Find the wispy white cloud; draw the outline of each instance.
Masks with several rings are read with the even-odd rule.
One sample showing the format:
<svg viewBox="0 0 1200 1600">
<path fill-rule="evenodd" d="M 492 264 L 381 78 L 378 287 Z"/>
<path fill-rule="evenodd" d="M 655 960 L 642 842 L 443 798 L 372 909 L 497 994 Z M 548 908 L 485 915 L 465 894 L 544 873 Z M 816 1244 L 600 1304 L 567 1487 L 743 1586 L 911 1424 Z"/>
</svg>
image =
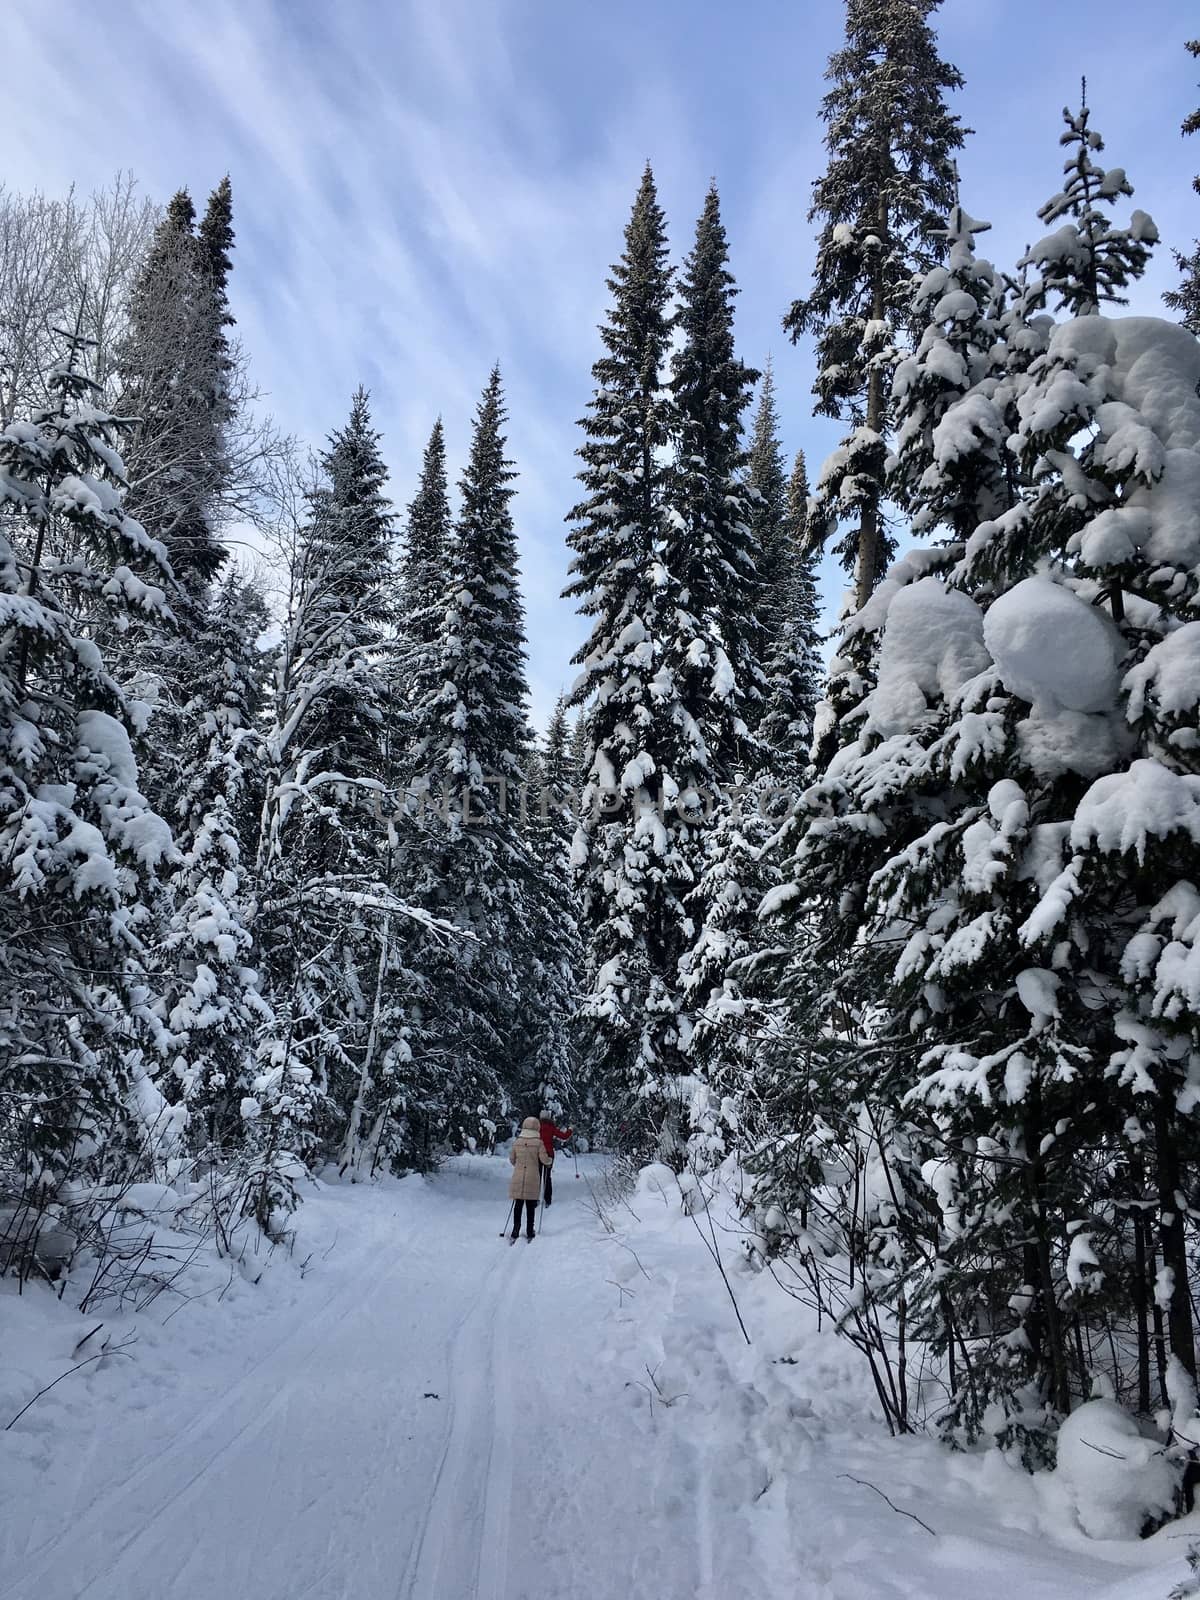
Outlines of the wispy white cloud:
<svg viewBox="0 0 1200 1600">
<path fill-rule="evenodd" d="M 6 179 L 19 186 L 90 186 L 127 167 L 160 197 L 185 183 L 199 199 L 228 170 L 233 177 L 237 234 L 234 309 L 257 375 L 282 423 L 314 442 L 342 420 L 356 384 L 371 387 L 400 506 L 410 497 L 421 448 L 436 414 L 444 416 L 453 455 L 461 462 L 474 403 L 494 359 L 504 367 L 511 417 L 537 717 L 572 676 L 567 659 L 583 628 L 558 595 L 566 574 L 562 516 L 574 499 L 574 451 L 613 260 L 644 159 L 653 159 L 678 255 L 683 254 L 710 175 L 720 181 L 741 295 L 738 321 L 746 359 L 757 365 L 774 349 L 789 448 L 803 442 L 816 465 L 832 433 L 809 417 L 810 360 L 786 345 L 778 320 L 810 271 L 809 187 L 822 162 L 816 107 L 842 13 L 834 0 L 803 7 L 775 0 L 735 11 L 717 0 L 609 0 L 603 8 L 510 0 L 499 6 L 471 0 L 132 0 L 108 9 L 50 0 L 5 11 L 7 59 L 21 62 L 25 96 L 9 103 L 5 131 Z M 1113 0 L 1098 0 L 1089 38 L 1063 27 L 1049 39 L 1044 2 L 1010 0 L 1000 9 L 957 0 L 943 11 L 946 51 L 969 76 L 960 110 L 980 132 L 963 165 L 976 209 L 995 218 L 997 257 L 1006 261 L 1058 173 L 1056 110 L 1086 69 L 1100 124 L 1165 231 L 1184 241 L 1195 233 L 1187 151 L 1175 134 L 1192 92 L 1175 0 L 1146 0 L 1134 20 Z M 1130 93 L 1135 76 L 1155 92 Z"/>
</svg>

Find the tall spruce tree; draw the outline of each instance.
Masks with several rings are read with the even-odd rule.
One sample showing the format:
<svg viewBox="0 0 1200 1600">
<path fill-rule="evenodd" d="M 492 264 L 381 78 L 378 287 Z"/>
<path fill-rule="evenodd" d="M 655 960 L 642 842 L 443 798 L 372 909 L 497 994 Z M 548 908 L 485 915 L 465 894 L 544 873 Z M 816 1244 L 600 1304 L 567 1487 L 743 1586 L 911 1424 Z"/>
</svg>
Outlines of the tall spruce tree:
<svg viewBox="0 0 1200 1600">
<path fill-rule="evenodd" d="M 783 990 L 802 987 L 806 993 L 821 988 L 822 976 L 810 966 L 789 966 L 786 949 L 764 948 L 758 908 L 781 888 L 783 854 L 775 842 L 782 829 L 784 837 L 811 772 L 810 751 L 823 674 L 819 601 L 815 573 L 818 551 L 804 538 L 808 488 L 803 451 L 798 451 L 771 539 L 773 583 L 766 599 L 768 649 L 764 714 L 758 730 L 759 758 L 753 778 L 723 826 L 708 867 L 706 890 L 711 906 L 689 976 L 703 985 L 693 1047 L 705 1064 L 707 1081 L 695 1098 L 692 1149 L 696 1162 L 706 1166 L 776 1125 L 774 1098 L 777 1078 L 786 1082 L 794 1076 L 796 1036 L 787 1024 Z M 771 1107 L 771 1117 L 763 1124 L 763 1107 Z"/>
<path fill-rule="evenodd" d="M 523 958 L 528 978 L 526 1101 L 558 1118 L 575 1114 L 577 1066 L 573 1021 L 582 966 L 576 898 L 570 872 L 570 849 L 575 830 L 577 787 L 572 769 L 566 703 L 560 698 L 551 717 L 543 744 L 531 766 L 526 808 L 526 836 L 535 868 L 530 887 L 531 918 L 524 942 Z"/>
<path fill-rule="evenodd" d="M 132 420 L 127 451 L 136 486 L 131 490 L 131 509 L 158 533 L 166 546 L 175 574 L 195 600 L 225 559 L 218 537 L 219 505 L 226 469 L 224 429 L 228 419 L 221 400 L 227 375 L 228 354 L 222 324 L 231 230 L 223 242 L 211 205 L 205 221 L 210 233 L 198 242 L 195 230 L 195 209 L 186 191 L 175 194 L 155 235 L 130 301 L 128 329 L 117 359 L 123 386 L 119 412 Z"/>
<path fill-rule="evenodd" d="M 524 618 L 511 499 L 514 470 L 506 455 L 505 410 L 499 368 L 495 368 L 477 408 L 469 457 L 460 482 L 461 510 L 444 553 L 441 621 L 437 670 L 428 675 L 414 710 L 414 770 L 428 776 L 432 803 L 422 820 L 432 836 L 414 890 L 418 902 L 462 931 L 466 938 L 450 949 L 443 939 L 429 939 L 420 961 L 439 1011 L 430 1023 L 431 1047 L 439 1053 L 442 1077 L 441 1132 L 455 1144 L 492 1140 L 520 1067 L 522 958 L 533 864 L 520 828 L 520 799 L 529 750 Z"/>
<path fill-rule="evenodd" d="M 307 667 L 353 660 L 359 670 L 325 684 L 318 714 L 315 708 L 308 738 L 322 749 L 324 762 L 346 782 L 361 780 L 374 785 L 386 779 L 383 734 L 387 705 L 386 674 L 380 670 L 379 655 L 384 645 L 390 658 L 395 611 L 395 576 L 392 561 L 393 517 L 385 489 L 388 474 L 380 450 L 380 434 L 372 425 L 368 393 L 361 387 L 354 393 L 347 425 L 334 433 L 319 461 L 326 481 L 313 496 L 311 507 L 314 571 L 320 574 L 315 613 L 303 644 Z"/>
<path fill-rule="evenodd" d="M 586 774 L 573 856 L 580 889 L 587 966 L 581 1020 L 591 1030 L 587 1044 L 612 1122 L 630 1143 L 652 1144 L 661 1118 L 662 1083 L 678 1071 L 676 971 L 688 928 L 682 898 L 691 886 L 688 865 L 681 853 L 673 769 L 679 737 L 673 684 L 660 674 L 666 588 L 674 581 L 662 563 L 672 466 L 665 455 L 674 433 L 674 408 L 663 384 L 671 330 L 671 282 L 665 224 L 650 166 L 646 167 L 626 231 L 624 252 L 608 279 L 613 301 L 600 333 L 606 351 L 593 366 L 595 384 L 579 452 L 584 496 L 570 514 L 571 579 L 566 592 L 593 621 L 590 638 L 575 658 L 581 669 L 571 695 L 586 728 Z"/>
<path fill-rule="evenodd" d="M 661 561 L 669 578 L 662 656 L 687 720 L 678 757 L 692 782 L 709 787 L 748 765 L 747 719 L 757 720 L 762 704 L 763 629 L 753 521 L 754 503 L 745 486 L 746 457 L 742 419 L 758 375 L 735 356 L 732 305 L 737 291 L 729 268 L 727 243 L 716 185 L 709 189 L 679 285 L 678 340 L 671 362 L 675 461 L 668 488 L 668 516 Z"/>
<path fill-rule="evenodd" d="M 444 566 L 450 542 L 452 521 L 447 486 L 445 437 L 441 418 L 436 420 L 424 453 L 417 492 L 408 508 L 401 585 L 401 643 L 403 686 L 409 700 L 427 691 L 437 668 L 437 648 L 441 628 L 445 575 Z"/>
<path fill-rule="evenodd" d="M 1166 304 L 1179 315 L 1184 325 L 1192 332 L 1200 336 L 1200 237 L 1188 255 L 1179 250 L 1173 251 L 1182 279 L 1177 288 L 1167 291 L 1163 297 Z M 1200 107 L 1184 119 L 1181 130 L 1184 135 L 1200 132 Z M 1194 57 L 1200 58 L 1200 38 L 1188 42 L 1186 47 Z M 1200 173 L 1193 180 L 1193 188 L 1200 196 Z"/>
<path fill-rule="evenodd" d="M 171 959 L 161 1007 L 171 1029 L 185 1044 L 181 1081 L 173 1089 L 187 1106 L 191 1144 L 220 1154 L 236 1150 L 246 1134 L 240 1108 L 254 1092 L 256 1043 L 274 1021 L 261 978 L 253 928 L 258 888 L 254 867 L 263 792 L 263 746 L 261 725 L 270 657 L 260 642 L 268 626 L 268 608 L 256 585 L 231 570 L 212 594 L 196 642 L 197 674 L 180 722 L 184 736 L 174 822 L 183 860 L 172 882 L 174 904 L 166 947 Z"/>
<path fill-rule="evenodd" d="M 163 539 L 177 583 L 172 599 L 179 627 L 168 644 L 143 627 L 137 652 L 115 646 L 113 663 L 133 692 L 154 705 L 155 735 L 143 766 L 146 791 L 158 807 L 170 809 L 190 776 L 189 759 L 195 755 L 196 729 L 190 710 L 208 671 L 203 640 L 211 585 L 227 555 L 221 537 L 232 474 L 229 439 L 235 411 L 230 388 L 233 362 L 225 330 L 230 321 L 226 293 L 232 242 L 228 181 L 213 194 L 197 235 L 193 203 L 184 190 L 174 197 L 155 235 L 130 299 L 128 326 L 118 348 L 121 412 L 131 418 L 127 449 L 131 479 L 130 508 Z"/>
<path fill-rule="evenodd" d="M 940 58 L 930 20 L 939 0 L 847 0 L 845 45 L 830 58 L 827 78 L 832 85 L 821 106 L 830 164 L 814 186 L 810 219 L 822 223 L 811 294 L 794 302 L 783 323 L 794 339 L 812 334 L 817 348 L 816 412 L 842 420 L 850 429 L 840 449 L 823 466 L 817 487 L 818 511 L 809 535 L 820 543 L 839 520 L 851 525 L 838 547 L 847 569 L 853 571 L 857 607 L 862 607 L 885 571 L 894 545 L 885 527 L 883 504 L 890 369 L 907 330 L 912 276 L 931 265 L 939 250 L 930 233 L 954 201 L 954 152 L 964 143 L 962 126 L 945 104 L 945 92 L 962 87 L 961 73 Z"/>
<path fill-rule="evenodd" d="M 390 715 L 393 778 L 409 816 L 427 801 L 433 776 L 428 770 L 423 740 L 430 730 L 421 725 L 422 713 L 432 706 L 441 687 L 441 632 L 444 619 L 445 565 L 451 541 L 452 522 L 447 483 L 444 429 L 440 417 L 435 423 L 424 452 L 417 491 L 408 507 L 400 565 L 396 644 Z M 402 870 L 411 880 L 418 870 L 415 858 L 429 838 L 420 827 L 405 826 L 401 843 Z"/>
<path fill-rule="evenodd" d="M 760 739 L 764 748 L 763 768 L 776 788 L 795 801 L 809 758 L 824 674 L 820 603 L 816 574 L 819 551 L 806 537 L 808 485 L 804 452 L 798 449 L 787 485 L 785 512 L 774 531 L 774 579 L 768 614 L 768 651 L 765 664 L 766 692 Z"/>
<path fill-rule="evenodd" d="M 360 1083 L 364 1053 L 375 1043 L 371 1029 L 381 950 L 380 919 L 403 911 L 388 891 L 387 831 L 382 818 L 390 806 L 385 738 L 393 598 L 390 507 L 384 489 L 386 474 L 365 391 L 358 390 L 346 426 L 332 434 L 321 460 L 322 478 L 309 497 L 308 520 L 291 553 L 289 605 L 276 658 L 272 702 L 266 721 L 265 784 L 257 863 L 263 886 L 258 935 L 270 977 L 278 1027 L 271 1041 L 268 1102 L 285 1138 L 309 1150 L 331 1150 L 340 1140 Z"/>
<path fill-rule="evenodd" d="M 746 466 L 746 483 L 753 492 L 749 504 L 749 517 L 759 572 L 762 595 L 760 606 L 770 636 L 771 600 L 780 573 L 782 553 L 779 546 L 779 535 L 787 515 L 788 474 L 780 433 L 772 362 L 768 357 L 759 384 L 759 397 L 752 427 Z"/>
<path fill-rule="evenodd" d="M 35 1252 L 43 1209 L 70 1180 L 116 1181 L 160 1174 L 156 1157 L 177 1153 L 181 1123 L 154 1083 L 176 1043 L 154 1011 L 155 960 L 163 930 L 157 914 L 166 877 L 179 860 L 168 825 L 141 793 L 133 742 L 145 719 L 105 667 L 101 646 L 136 619 L 169 629 L 172 617 L 163 592 L 171 578 L 165 550 L 124 508 L 126 479 L 118 448 L 123 426 L 105 410 L 99 388 L 82 370 L 83 341 L 65 334 L 66 357 L 49 376 L 50 404 L 0 434 L 0 588 L 6 596 L 0 645 L 0 854 L 4 862 L 3 953 L 0 968 L 0 1191 L 19 1208 L 8 1230 L 8 1250 Z"/>
<path fill-rule="evenodd" d="M 712 1032 L 703 1048 L 695 1048 L 696 1015 L 729 1009 L 732 964 L 745 951 L 759 898 L 758 853 L 763 819 L 752 809 L 744 814 L 739 792 L 761 767 L 762 755 L 746 725 L 761 718 L 765 684 L 763 657 L 768 635 L 755 515 L 764 505 L 749 493 L 742 421 L 756 376 L 736 358 L 733 337 L 733 284 L 716 189 L 709 189 L 680 287 L 679 340 L 672 362 L 678 433 L 666 566 L 679 582 L 682 603 L 676 606 L 665 656 L 694 736 L 676 770 L 703 797 L 700 820 L 681 837 L 692 883 L 684 902 L 691 925 L 689 944 L 679 957 L 680 1033 L 691 1075 L 689 1114 L 694 1130 L 707 1135 L 715 1091 L 731 1077 Z M 706 672 L 705 637 L 720 639 L 724 649 L 710 654 L 716 670 Z"/>
<path fill-rule="evenodd" d="M 229 305 L 228 284 L 232 266 L 231 254 L 235 237 L 232 221 L 232 193 L 230 179 L 227 174 L 210 196 L 197 230 L 196 246 L 199 316 L 211 349 L 210 393 L 205 397 L 216 428 L 214 443 L 218 449 L 223 445 L 222 430 L 233 418 L 229 387 L 234 365 L 229 347 L 228 329 L 235 324 Z"/>
</svg>

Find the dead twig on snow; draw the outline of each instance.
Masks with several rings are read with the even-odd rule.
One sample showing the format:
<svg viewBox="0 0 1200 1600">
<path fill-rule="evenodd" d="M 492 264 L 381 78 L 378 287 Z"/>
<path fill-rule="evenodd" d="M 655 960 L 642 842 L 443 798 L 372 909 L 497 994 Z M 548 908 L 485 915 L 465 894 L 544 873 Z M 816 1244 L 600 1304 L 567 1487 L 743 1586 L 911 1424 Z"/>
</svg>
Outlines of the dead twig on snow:
<svg viewBox="0 0 1200 1600">
<path fill-rule="evenodd" d="M 880 1489 L 875 1485 L 867 1480 L 863 1480 L 846 1473 L 842 1473 L 837 1476 L 871 1489 L 886 1501 L 891 1509 L 901 1515 L 908 1517 L 922 1527 L 927 1533 L 936 1538 L 936 1532 L 926 1523 L 916 1515 L 899 1507 Z"/>
</svg>

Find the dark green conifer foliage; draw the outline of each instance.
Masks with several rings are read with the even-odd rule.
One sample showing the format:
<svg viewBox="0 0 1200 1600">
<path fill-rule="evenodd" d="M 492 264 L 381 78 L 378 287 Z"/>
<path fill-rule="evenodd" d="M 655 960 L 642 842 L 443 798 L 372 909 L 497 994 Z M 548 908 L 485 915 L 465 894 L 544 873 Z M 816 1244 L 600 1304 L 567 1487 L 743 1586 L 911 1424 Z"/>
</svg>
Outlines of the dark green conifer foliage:
<svg viewBox="0 0 1200 1600">
<path fill-rule="evenodd" d="M 1200 237 L 1194 242 L 1191 252 L 1187 254 L 1177 250 L 1173 253 L 1183 279 L 1178 287 L 1166 292 L 1163 297 L 1166 304 L 1179 315 L 1185 326 L 1200 337 Z M 1200 132 L 1200 107 L 1184 119 L 1181 131 L 1184 136 Z M 1200 38 L 1188 42 L 1186 47 L 1194 57 L 1200 58 Z M 1200 196 L 1200 173 L 1193 180 L 1193 188 Z"/>
<path fill-rule="evenodd" d="M 1095 159 L 1105 148 L 1100 134 L 1091 127 L 1085 87 L 1078 112 L 1063 109 L 1065 128 L 1059 143 L 1070 152 L 1064 166 L 1065 184 L 1037 213 L 1045 224 L 1071 219 L 1032 247 L 1019 265 L 1037 267 L 1041 274 L 1040 304 L 1045 305 L 1052 294 L 1056 297 L 1056 308 L 1072 316 L 1097 315 L 1103 302 L 1121 305 L 1128 301 L 1121 291 L 1142 275 L 1158 235 L 1154 222 L 1141 211 L 1135 211 L 1127 228 L 1115 228 L 1110 214 L 1103 209 L 1134 193 L 1122 167 L 1106 170 Z"/>
<path fill-rule="evenodd" d="M 155 235 L 130 301 L 128 330 L 117 360 L 123 383 L 120 413 L 134 420 L 127 448 L 131 477 L 130 509 L 165 543 L 175 575 L 185 589 L 181 620 L 186 635 L 192 628 L 189 612 L 201 603 L 206 587 L 226 557 L 218 537 L 221 495 L 228 476 L 225 431 L 230 415 L 227 386 L 231 362 L 223 326 L 228 314 L 224 295 L 232 233 L 228 218 L 228 185 L 214 195 L 198 239 L 193 202 L 183 189 L 174 196 Z M 209 276 L 219 261 L 220 279 Z"/>
<path fill-rule="evenodd" d="M 767 691 L 760 734 L 765 750 L 765 763 L 779 787 L 795 797 L 809 760 L 809 750 L 824 676 L 822 618 L 816 574 L 818 551 L 805 536 L 809 493 L 804 452 L 798 449 L 787 488 L 786 511 L 774 534 L 771 570 L 775 573 L 769 613 L 769 646 L 766 662 Z"/>
<path fill-rule="evenodd" d="M 228 282 L 232 267 L 231 255 L 235 237 L 232 222 L 232 196 L 230 179 L 227 174 L 210 196 L 197 232 L 197 265 L 202 316 L 208 321 L 213 354 L 213 386 L 210 403 L 217 422 L 223 426 L 231 420 L 232 412 L 228 388 L 233 365 L 226 330 L 236 322 L 229 307 Z"/>
<path fill-rule="evenodd" d="M 505 410 L 500 372 L 495 368 L 477 408 L 470 454 L 460 482 L 461 509 L 444 551 L 437 667 L 420 681 L 414 708 L 413 772 L 428 793 L 427 838 L 416 866 L 415 901 L 463 930 L 470 938 L 450 951 L 443 939 L 430 939 L 417 964 L 428 979 L 437 1015 L 429 1018 L 429 1047 L 442 1061 L 445 1127 L 455 1139 L 491 1139 L 507 1106 L 506 1093 L 519 1080 L 528 1019 L 523 1006 L 534 864 L 521 828 L 520 798 L 529 750 L 524 614 L 511 503 L 515 473 L 506 453 Z M 423 490 L 435 488 L 440 470 L 440 438 L 434 449 Z"/>
<path fill-rule="evenodd" d="M 441 619 L 440 603 L 444 587 L 444 563 L 450 539 L 451 517 L 447 484 L 445 439 L 442 421 L 437 418 L 425 449 L 417 493 L 409 504 L 402 578 L 402 637 L 407 660 L 406 673 L 419 676 L 430 671 L 430 657 L 440 633 Z"/>
<path fill-rule="evenodd" d="M 666 453 L 675 432 L 675 411 L 663 382 L 671 331 L 671 273 L 665 227 L 652 172 L 647 165 L 626 230 L 624 253 L 607 280 L 613 298 L 601 334 L 605 352 L 593 366 L 595 385 L 580 446 L 582 499 L 570 514 L 571 579 L 566 592 L 592 620 L 591 637 L 574 658 L 582 669 L 572 694 L 586 727 L 585 781 L 577 862 L 587 966 L 581 1015 L 591 1031 L 587 1050 L 614 1124 L 623 1123 L 630 1137 L 650 1143 L 655 1112 L 642 1091 L 659 1081 L 675 1045 L 674 987 L 685 934 L 680 885 L 687 879 L 674 824 L 653 837 L 645 830 L 658 793 L 674 767 L 679 738 L 675 688 L 660 675 L 668 587 L 675 581 L 662 562 L 672 467 Z"/>
<path fill-rule="evenodd" d="M 847 0 L 845 45 L 831 57 L 826 75 L 831 87 L 822 104 L 829 164 L 814 186 L 810 219 L 821 224 L 813 286 L 808 296 L 794 302 L 783 323 L 794 339 L 811 334 L 817 353 L 816 412 L 842 420 L 850 430 L 841 449 L 823 471 L 817 487 L 820 524 L 812 533 L 819 543 L 839 520 L 850 524 L 838 547 L 847 570 L 854 571 L 857 605 L 861 607 L 885 571 L 894 548 L 882 517 L 890 368 L 907 329 L 912 276 L 927 269 L 940 252 L 932 233 L 949 210 L 954 194 L 954 152 L 962 146 L 964 129 L 945 104 L 945 94 L 963 86 L 960 72 L 940 58 L 930 20 L 939 0 Z"/>
<path fill-rule="evenodd" d="M 674 616 L 668 619 L 664 645 L 677 691 L 702 742 L 681 748 L 680 759 L 707 778 L 727 777 L 746 756 L 747 721 L 756 720 L 762 704 L 763 635 L 753 522 L 753 502 L 745 488 L 746 455 L 742 419 L 758 374 L 737 359 L 732 322 L 737 289 L 728 267 L 728 246 L 715 184 L 709 189 L 679 285 L 678 342 L 672 361 L 671 392 L 676 410 L 676 462 L 669 492 L 670 510 L 662 562 L 674 582 Z"/>
<path fill-rule="evenodd" d="M 760 612 L 768 638 L 771 632 L 772 595 L 778 578 L 781 558 L 780 533 L 787 515 L 788 478 L 784 450 L 781 441 L 772 362 L 768 359 L 759 382 L 759 398 L 752 427 L 746 467 L 746 483 L 755 493 L 749 497 L 749 517 L 760 580 Z"/>
<path fill-rule="evenodd" d="M 320 749 L 326 768 L 350 780 L 384 780 L 382 682 L 376 671 L 356 669 L 390 637 L 395 607 L 392 558 L 393 516 L 385 489 L 387 474 L 380 448 L 380 435 L 372 424 L 368 394 L 361 386 L 353 397 L 347 424 L 332 434 L 320 460 L 325 480 L 311 499 L 311 577 L 317 589 L 305 648 L 310 669 L 327 662 L 330 678 L 328 689 L 315 707 L 307 739 Z"/>
</svg>

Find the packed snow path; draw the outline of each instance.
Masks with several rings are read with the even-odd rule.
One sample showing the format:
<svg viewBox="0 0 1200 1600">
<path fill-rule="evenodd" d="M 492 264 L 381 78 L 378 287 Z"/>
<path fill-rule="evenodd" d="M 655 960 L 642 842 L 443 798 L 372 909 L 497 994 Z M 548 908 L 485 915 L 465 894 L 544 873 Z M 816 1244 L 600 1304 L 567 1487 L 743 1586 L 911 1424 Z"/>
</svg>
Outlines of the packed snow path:
<svg viewBox="0 0 1200 1600">
<path fill-rule="evenodd" d="M 0 1440 L 0 1600 L 586 1600 L 881 1600 L 970 1595 L 977 1600 L 1136 1593 L 1118 1582 L 1138 1547 L 1041 1547 L 1027 1479 L 946 1454 L 927 1441 L 889 1441 L 873 1415 L 854 1356 L 830 1333 L 795 1333 L 805 1314 L 761 1277 L 743 1274 L 737 1289 L 760 1344 L 747 1349 L 699 1235 L 661 1195 L 639 1197 L 616 1232 L 605 1231 L 586 1202 L 600 1165 L 560 1157 L 545 1233 L 532 1244 L 502 1242 L 508 1163 L 480 1158 L 457 1162 L 432 1181 L 320 1189 L 301 1211 L 297 1257 L 309 1260 L 302 1279 L 288 1262 L 222 1304 L 160 1301 L 138 1319 L 138 1358 L 65 1379 Z M 1 1303 L 29 1350 L 59 1340 L 52 1370 L 63 1370 L 79 1321 L 62 1344 L 66 1310 L 46 1295 Z M 891 1510 L 865 1482 L 884 1488 L 904 1515 Z M 27 1394 L 39 1385 L 32 1367 L 16 1386 Z M 1167 1592 L 1161 1569 L 1146 1593 Z"/>
</svg>

